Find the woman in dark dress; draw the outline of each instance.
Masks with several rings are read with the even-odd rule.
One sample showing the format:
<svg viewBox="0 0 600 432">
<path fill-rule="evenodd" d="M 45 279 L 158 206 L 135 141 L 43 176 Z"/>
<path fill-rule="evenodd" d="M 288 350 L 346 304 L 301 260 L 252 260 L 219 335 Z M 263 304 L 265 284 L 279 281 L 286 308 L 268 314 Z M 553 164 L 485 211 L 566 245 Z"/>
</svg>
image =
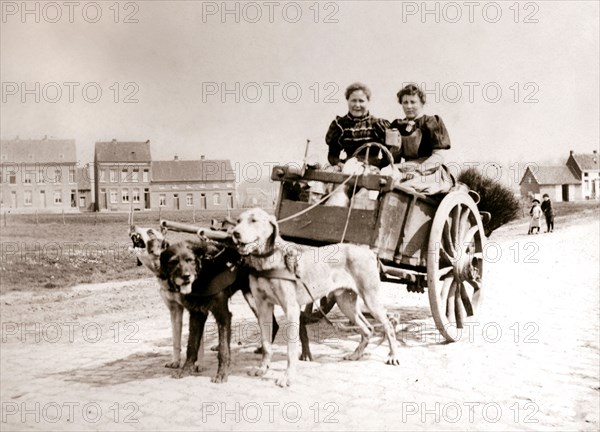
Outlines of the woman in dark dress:
<svg viewBox="0 0 600 432">
<path fill-rule="evenodd" d="M 385 144 L 385 132 L 389 127 L 389 121 L 377 118 L 369 113 L 368 106 L 371 96 L 371 91 L 367 86 L 361 83 L 353 83 L 345 90 L 345 96 L 348 103 L 348 113 L 344 116 L 337 116 L 331 123 L 326 136 L 326 142 L 329 147 L 328 160 L 331 165 L 341 167 L 346 160 L 350 158 L 361 145 L 372 142 Z M 369 163 L 378 166 L 387 163 L 387 160 L 378 159 L 374 153 L 379 154 L 379 150 L 373 149 L 369 155 Z M 346 155 L 345 159 L 340 158 L 342 150 Z M 364 157 L 367 151 L 358 156 Z"/>
<path fill-rule="evenodd" d="M 448 192 L 455 182 L 451 175 L 443 165 L 443 152 L 451 147 L 448 132 L 441 118 L 437 115 L 431 116 L 423 114 L 423 110 L 426 100 L 425 94 L 415 84 L 408 84 L 397 93 L 398 101 L 401 105 L 406 118 L 394 120 L 389 127 L 398 130 L 401 137 L 401 146 L 399 151 L 394 154 L 396 165 L 402 174 L 402 184 L 413 188 L 419 192 L 431 194 Z"/>
</svg>

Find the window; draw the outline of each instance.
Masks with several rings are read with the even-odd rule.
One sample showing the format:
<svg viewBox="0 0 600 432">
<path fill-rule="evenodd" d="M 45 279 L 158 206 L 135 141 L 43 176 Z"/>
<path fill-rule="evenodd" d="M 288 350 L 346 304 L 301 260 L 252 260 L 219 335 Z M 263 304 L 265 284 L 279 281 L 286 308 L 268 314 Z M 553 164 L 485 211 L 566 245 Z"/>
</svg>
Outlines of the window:
<svg viewBox="0 0 600 432">
<path fill-rule="evenodd" d="M 232 192 L 227 194 L 228 198 L 228 207 L 229 209 L 233 209 L 234 205 L 233 196 Z"/>
<path fill-rule="evenodd" d="M 27 206 L 31 206 L 32 204 L 32 191 L 24 191 L 24 205 Z"/>
<path fill-rule="evenodd" d="M 193 206 L 193 194 L 189 193 L 187 194 L 186 195 L 186 205 L 189 206 Z"/>
<path fill-rule="evenodd" d="M 128 180 L 128 170 L 127 168 L 123 168 L 121 171 L 121 175 L 120 179 L 122 183 L 126 183 Z"/>
<path fill-rule="evenodd" d="M 75 167 L 69 167 L 69 182 L 71 183 L 75 183 Z"/>
<path fill-rule="evenodd" d="M 142 181 L 145 182 L 149 182 L 149 171 L 148 169 L 144 169 L 143 172 L 143 177 Z"/>
<path fill-rule="evenodd" d="M 221 198 L 220 193 L 217 193 L 213 194 L 213 203 L 216 207 L 217 206 L 221 204 Z"/>
<path fill-rule="evenodd" d="M 131 182 L 139 182 L 139 168 L 134 168 L 132 171 L 131 178 Z"/>
<path fill-rule="evenodd" d="M 124 203 L 128 203 L 129 201 L 129 190 L 127 189 L 123 189 L 121 190 L 122 202 Z"/>
<path fill-rule="evenodd" d="M 164 194 L 160 194 L 159 197 L 159 206 L 163 207 L 166 206 L 166 195 Z"/>
<path fill-rule="evenodd" d="M 84 207 L 85 209 L 86 205 L 86 200 L 85 196 L 80 196 L 79 199 L 79 207 Z"/>
<path fill-rule="evenodd" d="M 140 201 L 140 190 L 136 188 L 132 190 L 132 199 L 133 203 L 139 203 Z"/>
<path fill-rule="evenodd" d="M 32 184 L 35 177 L 35 173 L 27 172 L 25 174 L 24 183 L 27 184 Z"/>
<path fill-rule="evenodd" d="M 207 207 L 207 205 L 206 194 L 201 194 L 200 197 L 200 208 L 202 209 L 206 209 Z"/>
<path fill-rule="evenodd" d="M 112 183 L 116 183 L 118 181 L 117 178 L 117 170 L 115 169 L 110 169 L 110 182 Z"/>
<path fill-rule="evenodd" d="M 63 204 L 62 203 L 62 195 L 60 191 L 55 191 L 53 197 L 54 195 L 54 204 L 57 205 Z"/>
<path fill-rule="evenodd" d="M 61 169 L 57 168 L 54 173 L 54 183 L 60 183 L 62 179 L 62 173 Z"/>
<path fill-rule="evenodd" d="M 117 202 L 117 190 L 113 189 L 111 189 L 110 192 L 110 203 L 112 204 L 116 204 Z"/>
<path fill-rule="evenodd" d="M 12 184 L 16 184 L 16 174 L 10 174 L 9 177 L 9 183 Z"/>
<path fill-rule="evenodd" d="M 110 177 L 109 170 L 108 168 L 101 170 L 101 181 L 104 182 L 108 182 Z"/>
</svg>

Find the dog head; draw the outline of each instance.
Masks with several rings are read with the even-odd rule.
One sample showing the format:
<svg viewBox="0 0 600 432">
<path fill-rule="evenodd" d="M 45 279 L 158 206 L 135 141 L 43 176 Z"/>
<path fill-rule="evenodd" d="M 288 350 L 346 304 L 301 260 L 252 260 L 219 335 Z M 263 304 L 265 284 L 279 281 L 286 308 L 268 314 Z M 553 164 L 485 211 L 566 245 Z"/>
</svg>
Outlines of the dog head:
<svg viewBox="0 0 600 432">
<path fill-rule="evenodd" d="M 168 247 L 168 242 L 166 241 L 162 232 L 156 229 L 131 226 L 129 231 L 129 235 L 133 246 L 129 249 L 136 255 L 137 259 L 138 265 L 144 265 L 156 275 L 160 273 L 160 264 L 159 260 L 161 252 Z"/>
<path fill-rule="evenodd" d="M 237 223 L 232 231 L 233 242 L 237 245 L 238 251 L 241 255 L 260 254 L 270 253 L 275 248 L 275 242 L 279 234 L 277 221 L 274 216 L 269 214 L 260 208 L 255 208 L 243 212 L 239 217 Z"/>
<path fill-rule="evenodd" d="M 199 277 L 203 267 L 203 259 L 212 257 L 220 251 L 217 247 L 205 241 L 182 241 L 169 246 L 161 252 L 159 261 L 160 265 L 159 278 L 167 281 L 169 286 L 170 290 L 186 295 L 192 293 L 192 286 Z"/>
</svg>

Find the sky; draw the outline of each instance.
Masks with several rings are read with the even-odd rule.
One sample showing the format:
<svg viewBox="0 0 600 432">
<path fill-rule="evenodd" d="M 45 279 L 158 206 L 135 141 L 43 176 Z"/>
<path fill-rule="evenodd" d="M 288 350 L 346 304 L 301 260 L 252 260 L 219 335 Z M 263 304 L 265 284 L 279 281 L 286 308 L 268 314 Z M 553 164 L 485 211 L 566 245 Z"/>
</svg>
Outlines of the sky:
<svg viewBox="0 0 600 432">
<path fill-rule="evenodd" d="M 503 167 L 503 175 L 519 180 L 528 164 L 563 164 L 571 150 L 586 154 L 599 147 L 599 1 L 478 2 L 334 1 L 269 2 L 129 1 L 1 2 L 0 59 L 2 98 L 0 117 L 1 137 L 76 139 L 79 162 L 92 162 L 95 141 L 150 141 L 153 160 L 179 159 L 230 159 L 241 177 L 249 166 L 269 172 L 271 164 L 303 161 L 307 139 L 311 141 L 309 158 L 325 161 L 327 150 L 323 136 L 334 117 L 348 112 L 343 89 L 357 80 L 372 88 L 371 114 L 391 120 L 404 117 L 394 94 L 407 82 L 418 82 L 428 94 L 424 113 L 442 116 L 453 142 L 445 161 L 462 165 L 496 163 Z"/>
</svg>

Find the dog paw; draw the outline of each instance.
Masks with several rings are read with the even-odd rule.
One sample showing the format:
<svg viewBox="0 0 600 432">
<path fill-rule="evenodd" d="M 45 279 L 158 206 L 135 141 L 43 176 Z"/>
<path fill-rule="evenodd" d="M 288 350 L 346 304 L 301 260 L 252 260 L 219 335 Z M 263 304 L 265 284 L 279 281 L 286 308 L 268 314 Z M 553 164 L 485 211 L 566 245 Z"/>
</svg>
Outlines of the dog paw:
<svg viewBox="0 0 600 432">
<path fill-rule="evenodd" d="M 252 370 L 248 371 L 248 374 L 251 376 L 256 376 L 260 377 L 265 375 L 267 370 L 266 368 L 253 368 Z"/>
<path fill-rule="evenodd" d="M 178 360 L 174 360 L 169 362 L 168 362 L 163 365 L 167 368 L 169 368 L 176 369 L 180 367 L 180 361 Z"/>
<path fill-rule="evenodd" d="M 302 361 L 313 361 L 313 358 L 311 353 L 309 352 L 307 353 L 301 353 L 300 357 L 299 355 L 299 360 Z"/>
<path fill-rule="evenodd" d="M 399 359 L 392 355 L 389 355 L 387 360 L 386 363 L 386 364 L 395 366 L 399 366 L 400 364 L 400 363 Z"/>
<path fill-rule="evenodd" d="M 228 379 L 227 375 L 223 374 L 217 374 L 215 377 L 211 378 L 211 382 L 214 383 L 226 383 Z"/>
<path fill-rule="evenodd" d="M 280 387 L 289 387 L 292 385 L 292 381 L 291 377 L 286 374 L 285 375 L 281 377 L 276 380 L 276 385 Z"/>
<path fill-rule="evenodd" d="M 347 354 L 344 356 L 344 360 L 348 360 L 353 361 L 359 360 L 362 358 L 362 354 L 359 354 L 355 352 L 351 353 L 353 354 Z"/>
</svg>

